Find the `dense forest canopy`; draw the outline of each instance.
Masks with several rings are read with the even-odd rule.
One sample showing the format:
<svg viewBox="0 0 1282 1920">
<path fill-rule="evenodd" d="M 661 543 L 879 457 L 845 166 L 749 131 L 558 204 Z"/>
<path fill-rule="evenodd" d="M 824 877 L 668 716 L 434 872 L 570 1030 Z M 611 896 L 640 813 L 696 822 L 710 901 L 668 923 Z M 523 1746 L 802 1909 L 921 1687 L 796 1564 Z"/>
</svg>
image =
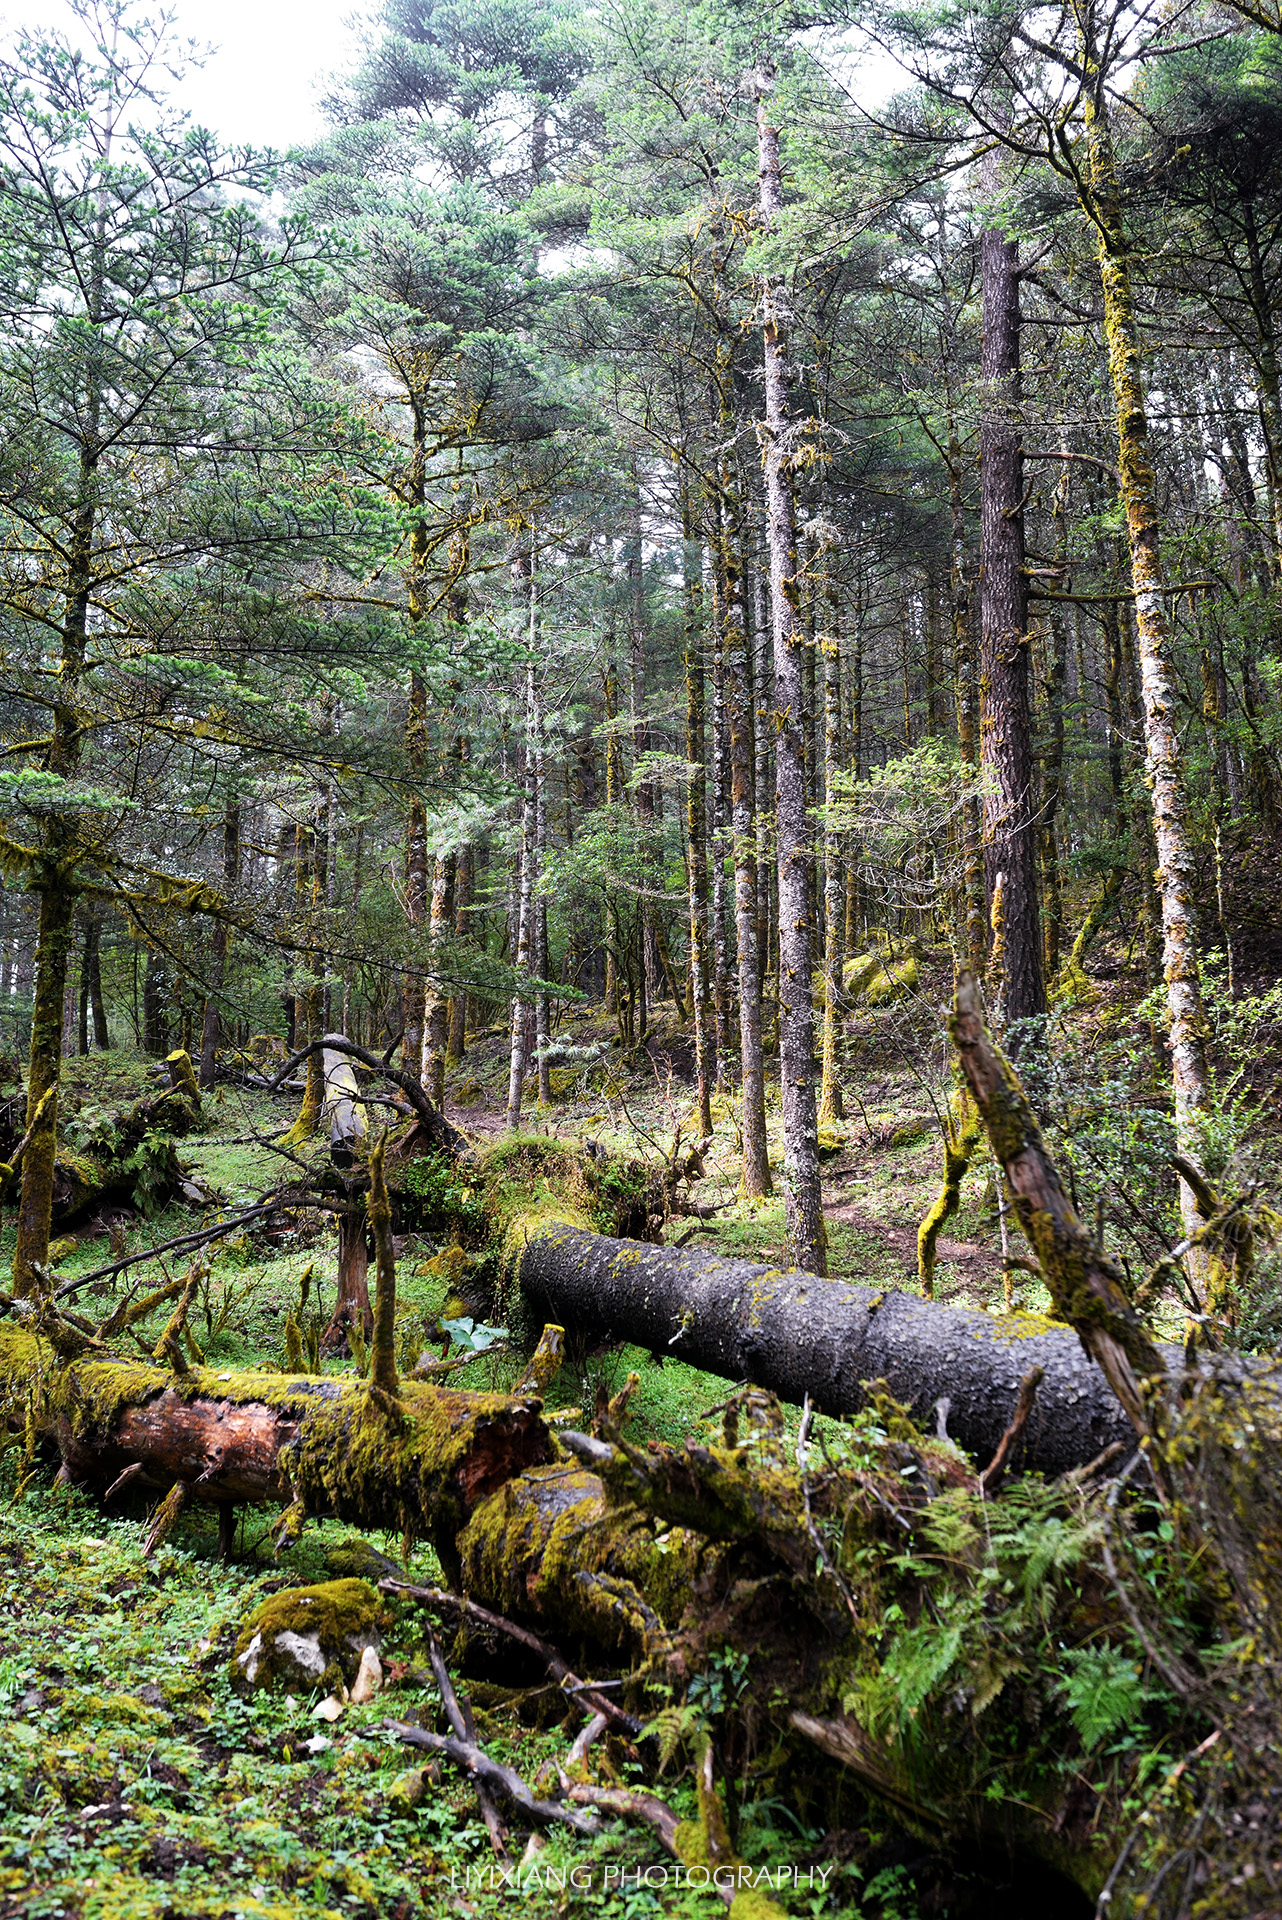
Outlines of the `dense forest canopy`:
<svg viewBox="0 0 1282 1920">
<path fill-rule="evenodd" d="M 654 1677 L 660 1624 L 676 1630 L 632 1533 L 579 1580 L 524 1586 L 470 1518 L 477 1477 L 533 1474 L 562 1458 L 610 1514 L 722 1543 L 721 1636 L 668 1646 L 663 1764 L 680 1752 L 704 1862 L 754 1857 L 783 1745 L 802 1736 L 936 1865 L 852 1839 L 817 1905 L 787 1911 L 890 1915 L 975 1912 L 1001 1807 L 1007 1859 L 1041 1861 L 986 1911 L 1266 1914 L 1278 1895 L 1275 1564 L 1246 1546 L 1242 1503 L 1277 1521 L 1276 1412 L 1264 1381 L 1282 1326 L 1276 1257 L 1278 1023 L 1282 1020 L 1282 19 L 1271 4 L 873 0 L 827 8 L 765 0 L 391 0 L 363 16 L 323 99 L 324 130 L 309 146 L 232 148 L 184 114 L 185 55 L 170 20 L 129 0 L 73 0 L 74 27 L 12 35 L 0 52 L 0 1193 L 14 1341 L 0 1358 L 26 1547 L 59 1457 L 63 1482 L 172 1489 L 129 1551 L 196 1524 L 182 1508 L 212 1474 L 224 1557 L 238 1507 L 280 1500 L 287 1518 L 262 1549 L 299 1552 L 303 1520 L 400 1528 L 402 1559 L 380 1565 L 404 1581 L 418 1538 L 432 1577 L 407 1583 L 538 1622 L 548 1636 L 600 1634 L 612 1594 L 615 1665 Z M 227 1388 L 252 1429 L 253 1472 L 211 1466 L 198 1479 L 85 1425 L 79 1373 L 129 1334 L 186 1420 L 219 1340 L 237 1365 L 350 1380 L 406 1459 L 437 1375 L 488 1358 L 516 1435 L 501 1473 L 477 1412 L 447 1417 L 484 1456 L 466 1495 L 375 1496 L 356 1427 Z M 429 1633 L 449 1757 L 480 1780 L 481 1809 L 500 1860 L 514 1827 L 639 1817 L 687 1867 L 635 1693 L 589 1702 L 647 1790 L 585 1773 L 587 1739 L 538 1813 L 491 1778 Z M 810 1568 L 815 1632 L 882 1648 L 819 1709 L 810 1660 L 778 1623 L 751 1625 L 742 1564 Z M 957 1311 L 1034 1309 L 1050 1343 L 986 1400 L 953 1384 Z M 663 1479 L 669 1449 L 721 1391 L 682 1359 L 753 1387 L 724 1414 L 763 1488 L 729 1506 L 706 1447 L 684 1481 Z M 392 1878 L 260 1904 L 128 1911 L 446 1911 Z M 948 1567 L 948 1593 L 883 1543 L 845 1560 L 858 1483 Z M 1066 1715 L 1075 1783 L 1043 1794 L 1033 1838 L 1009 1674 L 1032 1751 Z M 804 1362 L 766 1352 L 807 1296 L 796 1274 L 873 1288 L 859 1331 L 826 1306 L 795 1337 Z M 632 1340 L 642 1401 L 669 1355 L 649 1453 L 622 1438 L 631 1387 L 596 1364 Z M 956 1680 L 983 1618 L 981 1554 L 1014 1622 L 985 1680 Z M 730 1264 L 655 1267 L 645 1312 L 619 1243 L 684 1249 L 703 1231 Z M 554 1380 L 596 1402 L 564 1444 L 538 1423 Z M 0 1876 L 0 1913 L 90 1912 Z M 412 1253 L 428 1255 L 415 1353 L 399 1340 Z M 284 1340 L 225 1265 L 257 1256 Z M 823 1794 L 789 1819 L 815 1843 L 842 1826 Z M 811 1488 L 811 1400 L 829 1420 L 835 1456 Z M 867 1320 L 901 1287 L 870 1386 Z M 746 1660 L 792 1719 L 765 1733 Z M 921 1475 L 903 1517 L 876 1475 Z M 736 1258 L 770 1262 L 746 1308 Z M 111 1387 L 111 1419 L 161 1391 Z"/>
</svg>

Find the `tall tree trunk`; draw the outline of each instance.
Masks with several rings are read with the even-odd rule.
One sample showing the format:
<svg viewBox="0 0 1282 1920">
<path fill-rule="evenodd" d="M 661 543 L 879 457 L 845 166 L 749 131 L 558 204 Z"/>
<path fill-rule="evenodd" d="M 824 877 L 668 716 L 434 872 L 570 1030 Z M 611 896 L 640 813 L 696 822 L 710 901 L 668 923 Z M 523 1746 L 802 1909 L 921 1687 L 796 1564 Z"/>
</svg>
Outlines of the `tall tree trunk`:
<svg viewBox="0 0 1282 1920">
<path fill-rule="evenodd" d="M 661 806 L 653 779 L 644 772 L 644 762 L 652 747 L 648 715 L 647 611 L 645 595 L 641 488 L 634 469 L 631 496 L 632 524 L 625 552 L 628 590 L 632 723 L 636 813 L 643 849 L 643 891 L 641 901 L 642 957 L 640 1041 L 644 1042 L 647 1008 L 659 1000 L 664 981 L 657 939 L 656 875 L 653 870 L 653 834 Z"/>
<path fill-rule="evenodd" d="M 713 990 L 716 1025 L 717 1091 L 725 1092 L 731 1048 L 731 1002 L 726 901 L 727 818 L 729 811 L 730 782 L 726 690 L 725 631 L 720 605 L 722 587 L 714 541 L 709 550 L 709 579 L 714 607 L 713 642 L 712 780 L 709 801 L 709 836 L 712 866 L 711 891 Z"/>
<path fill-rule="evenodd" d="M 90 908 L 91 917 L 86 940 L 86 958 L 90 1006 L 95 1047 L 104 1050 L 110 1046 L 109 1032 L 101 976 L 101 934 L 103 918 L 102 908 Z"/>
<path fill-rule="evenodd" d="M 712 1133 L 711 1092 L 716 1075 L 715 1014 L 710 991 L 708 955 L 708 876 L 706 830 L 707 807 L 705 685 L 703 652 L 701 552 L 696 542 L 687 482 L 682 482 L 683 543 L 684 673 L 686 698 L 686 757 L 689 769 L 686 802 L 686 819 L 690 978 L 695 1045 L 695 1069 L 700 1132 L 705 1138 Z"/>
<path fill-rule="evenodd" d="M 1067 635 L 1063 605 L 1052 603 L 1049 610 L 1049 643 L 1045 666 L 1045 697 L 1046 719 L 1039 832 L 1043 894 L 1044 979 L 1051 982 L 1058 976 L 1063 927 L 1063 910 L 1058 852 L 1059 816 L 1062 795 L 1064 748 L 1064 703 L 1067 680 Z M 1056 592 L 1068 592 L 1068 515 L 1069 465 L 1066 461 L 1054 495 Z"/>
<path fill-rule="evenodd" d="M 429 896 L 426 810 L 422 798 L 415 792 L 409 804 L 407 824 L 405 906 L 411 929 L 426 930 L 429 907 Z M 421 1080 L 423 1065 L 424 984 L 419 968 L 412 964 L 405 976 L 403 995 L 403 1021 L 402 1062 L 404 1070 Z M 425 768 L 427 749 L 427 693 L 421 674 L 412 673 L 406 737 L 406 759 L 412 778 L 421 779 Z"/>
<path fill-rule="evenodd" d="M 618 829 L 617 812 L 623 801 L 624 776 L 621 745 L 615 724 L 618 719 L 618 676 L 614 648 L 614 623 L 612 615 L 608 621 L 605 643 L 606 661 L 603 678 L 603 697 L 606 726 L 606 799 L 612 829 Z M 616 950 L 617 941 L 609 940 L 606 951 L 604 997 L 607 1013 L 617 1017 L 619 1010 L 619 956 Z"/>
<path fill-rule="evenodd" d="M 26 1129 L 31 1134 L 22 1164 L 22 1179 L 13 1267 L 13 1291 L 16 1298 L 25 1298 L 39 1288 L 38 1268 L 47 1265 L 57 1142 L 57 1110 L 62 1048 L 63 1005 L 74 927 L 75 895 L 68 878 L 46 875 L 40 895 L 39 927 L 36 947 L 34 1004 L 27 1079 Z"/>
<path fill-rule="evenodd" d="M 1160 522 L 1155 479 L 1150 459 L 1140 340 L 1131 279 L 1130 244 L 1124 221 L 1104 88 L 1095 47 L 1084 30 L 1081 46 L 1087 71 L 1097 81 L 1087 100 L 1086 123 L 1109 362 L 1117 409 L 1119 469 L 1130 551 L 1149 781 L 1156 843 L 1176 1127 L 1182 1151 L 1200 1159 L 1199 1119 L 1207 1098 L 1207 1071 L 1196 937 L 1195 878 L 1177 722 L 1179 705 L 1168 661 L 1170 638 L 1160 546 Z M 1187 1231 L 1196 1231 L 1199 1219 L 1194 1192 L 1181 1182 L 1181 1211 Z"/>
<path fill-rule="evenodd" d="M 950 584 L 959 753 L 968 788 L 962 811 L 962 946 L 968 968 L 978 979 L 983 977 L 986 958 L 985 884 L 980 786 L 978 699 L 969 569 L 967 559 L 964 500 L 962 488 L 963 452 L 955 423 L 950 417 L 948 451 L 950 506 Z"/>
<path fill-rule="evenodd" d="M 199 1084 L 203 1090 L 213 1089 L 216 1078 L 216 1058 L 220 1024 L 218 1002 L 224 985 L 229 934 L 227 920 L 220 918 L 215 924 L 212 942 L 212 962 L 209 989 L 205 1002 L 202 1027 Z M 240 832 L 240 808 L 238 800 L 232 799 L 225 803 L 223 834 L 223 880 L 228 894 L 236 888 L 239 878 Z"/>
<path fill-rule="evenodd" d="M 772 699 L 773 688 L 772 631 L 768 595 L 768 556 L 761 550 L 757 506 L 757 478 L 754 472 L 752 488 L 741 486 L 741 497 L 753 501 L 750 523 L 753 527 L 752 606 L 753 610 L 752 659 L 755 764 L 754 771 L 758 885 L 757 936 L 759 991 L 764 993 L 767 979 L 771 977 L 771 959 L 775 872 L 772 844 L 774 812 L 774 790 L 771 761 Z"/>
<path fill-rule="evenodd" d="M 423 1059 L 421 1082 L 433 1105 L 440 1110 L 444 1105 L 445 1059 L 448 1034 L 448 999 L 440 974 L 446 942 L 452 919 L 455 854 L 438 853 L 433 864 L 433 879 L 428 922 L 428 975 L 424 986 Z"/>
<path fill-rule="evenodd" d="M 734 914 L 738 969 L 743 1151 L 742 1191 L 746 1197 L 762 1197 L 772 1192 L 766 1128 L 759 966 L 757 956 L 757 891 L 756 840 L 753 804 L 752 718 L 741 562 L 741 532 L 736 511 L 737 497 L 723 473 L 719 534 L 719 595 L 724 665 L 724 688 L 730 750 L 732 856 L 734 869 Z"/>
<path fill-rule="evenodd" d="M 89 961 L 94 922 L 93 911 L 89 910 L 84 914 L 78 996 L 77 1050 L 81 1057 L 88 1056 L 89 1050 Z"/>
<path fill-rule="evenodd" d="M 458 849 L 454 894 L 454 935 L 457 942 L 462 943 L 470 937 L 470 911 L 473 899 L 475 871 L 475 858 L 472 845 L 466 842 Z M 447 1065 L 457 1065 L 463 1058 L 466 1050 L 467 992 L 466 987 L 458 987 L 450 998 L 446 1058 Z M 464 739 L 465 759 L 467 755 L 468 742 Z"/>
<path fill-rule="evenodd" d="M 980 760 L 986 777 L 983 808 L 988 889 L 990 896 L 1000 888 L 1004 939 L 999 990 L 1005 1022 L 1020 1023 L 1043 1016 L 1046 1005 L 1037 896 L 1035 786 L 1031 733 L 1030 670 L 1025 564 L 1023 454 L 1018 424 L 1020 304 L 1017 243 L 992 226 L 981 234 L 984 407 L 980 430 L 981 514 L 981 703 Z M 1012 1052 L 1018 1054 L 1019 1026 L 1011 1034 Z"/>
<path fill-rule="evenodd" d="M 548 839 L 547 818 L 547 770 L 542 708 L 540 703 L 534 772 L 535 790 L 535 836 L 537 877 L 540 883 L 545 868 Z M 535 993 L 535 1038 L 539 1104 L 547 1108 L 551 1100 L 549 1050 L 550 1046 L 550 997 L 546 987 L 540 987 Z M 551 978 L 546 896 L 540 884 L 534 902 L 533 946 L 535 971 L 543 981 Z"/>
<path fill-rule="evenodd" d="M 534 943 L 534 888 L 536 879 L 537 803 L 536 763 L 542 727 L 535 646 L 536 636 L 536 602 L 532 552 L 520 554 L 513 566 L 514 587 L 528 595 L 529 642 L 526 672 L 526 740 L 517 936 L 513 962 L 519 974 L 529 974 Z M 519 1129 L 521 1104 L 528 1061 L 528 1020 L 531 1004 L 519 988 L 512 1007 L 507 1125 L 511 1132 Z"/>
<path fill-rule="evenodd" d="M 809 909 L 812 832 L 807 808 L 803 656 L 805 650 L 798 595 L 794 502 L 792 484 L 784 291 L 772 276 L 762 282 L 765 421 L 764 468 L 768 513 L 773 634 L 780 979 L 780 1071 L 783 1107 L 785 1208 L 790 1255 L 799 1268 L 822 1275 L 826 1272 L 826 1247 L 817 1141 L 812 962 Z M 768 230 L 783 206 L 778 133 L 768 113 L 775 74 L 759 69 L 757 116 L 760 217 Z"/>
<path fill-rule="evenodd" d="M 830 1126 L 844 1119 L 844 1104 L 839 1070 L 843 1054 L 841 1014 L 844 950 L 845 884 L 841 851 L 842 835 L 831 823 L 831 813 L 824 831 L 825 986 L 819 1126 Z M 826 553 L 828 631 L 821 636 L 824 708 L 824 778 L 826 803 L 832 810 L 841 758 L 841 643 L 838 594 L 831 547 Z"/>
<path fill-rule="evenodd" d="M 1243 218 L 1248 260 L 1251 310 L 1258 334 L 1257 381 L 1261 422 L 1265 446 L 1270 504 L 1272 512 L 1275 574 L 1282 575 L 1282 393 L 1279 381 L 1279 354 L 1274 314 L 1275 304 L 1267 284 L 1255 203 L 1249 199 L 1244 203 Z"/>
</svg>

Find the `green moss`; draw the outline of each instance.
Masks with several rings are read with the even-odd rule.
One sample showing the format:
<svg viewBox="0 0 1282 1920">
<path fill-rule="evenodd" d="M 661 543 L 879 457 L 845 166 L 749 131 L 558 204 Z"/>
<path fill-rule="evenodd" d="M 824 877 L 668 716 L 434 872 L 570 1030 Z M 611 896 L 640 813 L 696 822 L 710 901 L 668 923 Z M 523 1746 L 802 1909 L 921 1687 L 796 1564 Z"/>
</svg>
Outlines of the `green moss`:
<svg viewBox="0 0 1282 1920">
<path fill-rule="evenodd" d="M 354 1674 L 363 1646 L 377 1643 L 390 1617 L 375 1588 L 362 1579 L 349 1578 L 289 1589 L 265 1598 L 251 1611 L 238 1636 L 230 1671 L 236 1683 L 262 1687 L 279 1678 L 297 1679 L 301 1671 L 312 1684 L 332 1686 Z M 277 1646 L 281 1634 L 302 1642 L 301 1657 L 304 1663 L 314 1659 L 317 1671 L 300 1664 L 299 1652 Z"/>
</svg>

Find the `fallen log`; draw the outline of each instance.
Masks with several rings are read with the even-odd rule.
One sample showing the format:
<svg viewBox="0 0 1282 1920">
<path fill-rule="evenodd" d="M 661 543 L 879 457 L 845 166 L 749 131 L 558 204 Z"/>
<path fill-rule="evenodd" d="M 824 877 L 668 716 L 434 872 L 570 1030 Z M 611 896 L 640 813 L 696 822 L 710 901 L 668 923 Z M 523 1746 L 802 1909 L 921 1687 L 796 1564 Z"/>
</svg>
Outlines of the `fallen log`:
<svg viewBox="0 0 1282 1920">
<path fill-rule="evenodd" d="M 536 1399 L 469 1393 L 403 1381 L 391 1414 L 360 1380 L 190 1367 L 180 1376 L 161 1364 L 82 1357 L 50 1372 L 48 1345 L 24 1327 L 0 1327 L 0 1391 L 13 1405 L 43 1373 L 45 1400 L 38 1423 L 55 1434 L 67 1477 L 81 1486 L 111 1490 L 127 1472 L 137 1485 L 164 1491 L 182 1484 L 196 1500 L 220 1505 L 277 1504 L 307 1515 L 332 1515 L 366 1528 L 404 1529 L 433 1541 L 452 1565 L 455 1538 L 475 1508 L 514 1476 L 549 1461 L 552 1445 Z"/>
<path fill-rule="evenodd" d="M 595 1338 L 623 1339 L 729 1379 L 753 1382 L 800 1406 L 807 1395 L 827 1415 L 855 1414 L 868 1404 L 868 1383 L 879 1381 L 921 1421 L 932 1425 L 935 1403 L 948 1396 L 948 1434 L 984 1464 L 993 1457 L 1015 1414 L 1022 1380 L 1033 1366 L 1043 1370 L 1037 1398 L 1007 1467 L 1056 1474 L 1084 1464 L 1116 1441 L 1134 1442 L 1134 1430 L 1105 1379 L 1070 1328 L 1034 1314 L 995 1315 L 754 1263 L 693 1248 L 663 1248 L 601 1236 L 552 1220 L 529 1223 L 515 1267 L 522 1290 L 545 1317 Z"/>
</svg>

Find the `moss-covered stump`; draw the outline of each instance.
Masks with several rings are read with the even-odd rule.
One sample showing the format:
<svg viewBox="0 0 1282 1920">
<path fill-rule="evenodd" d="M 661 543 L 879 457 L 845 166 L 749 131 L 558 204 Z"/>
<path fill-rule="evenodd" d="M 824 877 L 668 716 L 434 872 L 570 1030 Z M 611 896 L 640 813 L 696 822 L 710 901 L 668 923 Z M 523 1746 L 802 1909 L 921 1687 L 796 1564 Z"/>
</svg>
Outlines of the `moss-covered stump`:
<svg viewBox="0 0 1282 1920">
<path fill-rule="evenodd" d="M 388 1616 L 376 1590 L 361 1578 L 344 1578 L 314 1585 L 291 1588 L 268 1597 L 254 1608 L 240 1631 L 231 1665 L 232 1677 L 238 1685 L 254 1688 L 277 1684 L 309 1689 L 321 1686 L 333 1688 L 353 1681 L 366 1647 L 380 1648 Z"/>
</svg>

